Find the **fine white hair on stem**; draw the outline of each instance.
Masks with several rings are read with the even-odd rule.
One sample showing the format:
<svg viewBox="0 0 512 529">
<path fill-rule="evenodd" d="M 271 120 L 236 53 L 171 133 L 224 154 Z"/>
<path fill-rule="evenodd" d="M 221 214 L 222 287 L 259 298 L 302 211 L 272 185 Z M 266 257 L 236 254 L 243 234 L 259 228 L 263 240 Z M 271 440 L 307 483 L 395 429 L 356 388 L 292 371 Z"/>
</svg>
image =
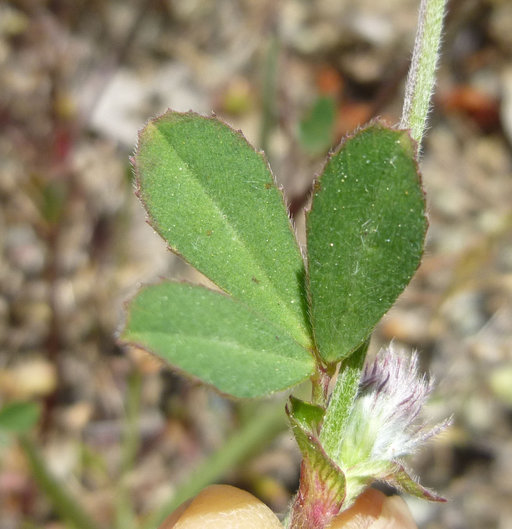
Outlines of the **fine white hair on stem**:
<svg viewBox="0 0 512 529">
<path fill-rule="evenodd" d="M 418 21 L 418 25 L 411 63 L 406 84 L 404 103 L 400 126 L 411 130 L 411 135 L 418 144 L 419 151 L 426 125 L 432 93 L 435 83 L 435 75 L 439 54 L 446 0 L 421 0 Z"/>
</svg>

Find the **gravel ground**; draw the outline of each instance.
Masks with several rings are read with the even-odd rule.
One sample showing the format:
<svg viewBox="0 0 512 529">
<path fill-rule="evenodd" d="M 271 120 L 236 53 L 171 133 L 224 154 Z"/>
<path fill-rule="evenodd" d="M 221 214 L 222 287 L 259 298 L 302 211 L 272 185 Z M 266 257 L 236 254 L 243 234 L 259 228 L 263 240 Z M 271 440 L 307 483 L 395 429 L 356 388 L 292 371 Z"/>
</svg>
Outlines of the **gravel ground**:
<svg viewBox="0 0 512 529">
<path fill-rule="evenodd" d="M 334 98 L 337 110 L 333 144 L 346 132 L 376 115 L 397 122 L 416 20 L 417 0 L 318 0 L 313 2 L 253 0 L 51 1 L 24 0 L 0 3 L 0 247 L 0 402 L 29 398 L 42 402 L 43 415 L 34 435 L 48 465 L 100 523 L 113 528 L 121 481 L 135 515 L 143 516 L 167 500 L 196 465 L 234 430 L 247 409 L 171 372 L 141 352 L 121 350 L 114 337 L 122 319 L 122 303 L 141 283 L 165 277 L 205 280 L 167 250 L 144 220 L 144 214 L 133 193 L 128 158 L 136 139 L 136 132 L 149 117 L 168 108 L 208 113 L 214 110 L 258 146 L 265 146 L 275 172 L 295 208 L 298 230 L 302 228 L 302 199 L 323 158 L 299 141 L 298 124 L 319 95 Z M 408 500 L 420 528 L 512 528 L 512 221 L 512 4 L 505 0 L 451 0 L 437 90 L 422 162 L 430 222 L 426 254 L 415 279 L 374 333 L 373 350 L 393 339 L 400 348 L 420 350 L 422 361 L 439 382 L 428 411 L 437 420 L 453 414 L 453 427 L 409 462 L 425 483 L 450 499 L 441 505 Z M 34 484 L 17 442 L 0 446 L 0 529 L 66 527 Z M 279 512 L 284 510 L 298 480 L 298 456 L 289 433 L 284 431 L 262 452 L 222 478 L 255 492 Z M 122 465 L 127 402 L 139 394 L 137 427 L 138 450 L 128 471 Z M 269 135 L 261 137 L 263 116 L 269 118 Z"/>
</svg>

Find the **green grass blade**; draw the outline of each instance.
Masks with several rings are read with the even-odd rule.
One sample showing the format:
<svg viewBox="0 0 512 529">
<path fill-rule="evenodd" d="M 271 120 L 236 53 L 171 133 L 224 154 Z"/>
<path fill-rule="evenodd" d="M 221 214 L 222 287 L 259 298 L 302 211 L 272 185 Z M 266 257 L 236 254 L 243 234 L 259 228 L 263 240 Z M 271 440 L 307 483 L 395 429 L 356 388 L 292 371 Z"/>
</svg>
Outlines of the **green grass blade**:
<svg viewBox="0 0 512 529">
<path fill-rule="evenodd" d="M 61 483 L 51 475 L 37 449 L 32 442 L 26 435 L 20 436 L 20 444 L 27 458 L 28 464 L 34 479 L 41 490 L 48 498 L 55 510 L 63 520 L 70 524 L 77 529 L 101 529 L 82 508 L 77 500 L 66 490 L 65 485 Z"/>
<path fill-rule="evenodd" d="M 265 395 L 294 385 L 310 376 L 314 368 L 313 356 L 281 330 L 247 309 L 244 305 L 223 294 L 201 287 L 187 284 L 170 282 L 144 288 L 131 303 L 128 322 L 122 336 L 124 341 L 138 345 L 156 354 L 175 366 L 214 386 L 220 391 L 238 397 L 253 397 Z"/>
<path fill-rule="evenodd" d="M 184 114 L 170 111 L 150 122 L 140 133 L 138 147 L 134 159 L 140 197 L 149 213 L 149 221 L 175 252 L 181 255 L 222 289 L 284 329 L 303 346 L 309 347 L 311 342 L 303 309 L 300 279 L 303 273 L 303 262 L 286 210 L 281 193 L 276 186 L 264 157 L 250 146 L 243 136 L 215 118 L 205 118 L 191 112 Z"/>
<path fill-rule="evenodd" d="M 348 356 L 365 340 L 379 320 L 390 307 L 409 282 L 420 262 L 426 229 L 425 204 L 415 157 L 415 147 L 407 132 L 388 128 L 380 124 L 372 124 L 346 140 L 328 162 L 314 192 L 312 209 L 307 219 L 309 283 L 311 302 L 311 314 L 316 344 L 322 357 L 330 363 Z"/>
<path fill-rule="evenodd" d="M 205 487 L 220 480 L 230 470 L 261 449 L 280 432 L 286 428 L 285 414 L 283 412 L 283 403 L 271 402 L 260 406 L 254 414 L 254 418 L 243 425 L 230 437 L 226 441 L 219 450 L 208 457 L 195 470 L 187 481 L 179 485 L 176 494 L 143 525 L 144 529 L 152 529 L 158 526 L 168 514 L 172 512 L 184 502 L 198 493 Z"/>
<path fill-rule="evenodd" d="M 134 472 L 136 461 L 137 453 L 139 449 L 140 438 L 140 434 L 138 426 L 140 413 L 142 377 L 139 371 L 135 371 L 128 377 L 127 393 L 125 399 L 125 415 L 123 423 L 123 433 L 121 449 L 122 458 L 121 461 L 121 470 L 117 480 L 115 504 L 115 526 L 119 529 L 135 529 L 136 525 L 136 518 L 133 499 L 130 493 L 130 488 L 128 485 L 130 472 Z"/>
</svg>

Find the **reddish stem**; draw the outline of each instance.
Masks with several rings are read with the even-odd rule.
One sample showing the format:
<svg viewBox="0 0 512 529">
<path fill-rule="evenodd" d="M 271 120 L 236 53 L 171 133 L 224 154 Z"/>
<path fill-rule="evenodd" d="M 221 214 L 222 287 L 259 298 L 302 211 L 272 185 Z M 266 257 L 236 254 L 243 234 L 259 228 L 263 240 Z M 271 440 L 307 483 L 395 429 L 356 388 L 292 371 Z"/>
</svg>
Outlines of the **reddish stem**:
<svg viewBox="0 0 512 529">
<path fill-rule="evenodd" d="M 323 529 L 328 526 L 334 517 L 340 512 L 343 502 L 340 498 L 336 497 L 325 478 L 319 470 L 314 468 L 305 458 L 301 465 L 301 474 L 299 488 L 292 507 L 290 525 L 290 529 Z"/>
</svg>

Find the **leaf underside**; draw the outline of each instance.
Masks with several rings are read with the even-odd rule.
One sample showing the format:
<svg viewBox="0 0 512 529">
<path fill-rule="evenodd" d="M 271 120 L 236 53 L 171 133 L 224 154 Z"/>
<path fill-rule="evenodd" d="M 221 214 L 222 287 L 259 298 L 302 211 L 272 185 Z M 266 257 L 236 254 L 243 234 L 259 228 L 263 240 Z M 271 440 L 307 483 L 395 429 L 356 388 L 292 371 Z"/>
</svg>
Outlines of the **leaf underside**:
<svg viewBox="0 0 512 529">
<path fill-rule="evenodd" d="M 222 392 L 238 397 L 257 397 L 287 388 L 300 382 L 312 374 L 314 367 L 313 357 L 307 351 L 272 323 L 259 317 L 240 303 L 225 295 L 203 287 L 180 283 L 168 282 L 143 288 L 130 304 L 128 321 L 122 335 L 122 339 L 152 352 L 178 368 L 199 378 Z"/>
<path fill-rule="evenodd" d="M 375 123 L 360 131 L 346 141 L 327 163 L 314 192 L 312 209 L 307 218 L 308 270 L 312 325 L 316 344 L 322 358 L 328 362 L 333 362 L 348 356 L 367 338 L 379 320 L 390 307 L 409 282 L 420 262 L 427 225 L 424 198 L 417 167 L 413 142 L 406 131 L 390 129 L 379 123 Z"/>
<path fill-rule="evenodd" d="M 205 118 L 191 112 L 185 114 L 170 111 L 149 122 L 140 134 L 138 148 L 134 158 L 140 196 L 149 215 L 149 221 L 174 251 L 182 256 L 223 290 L 272 322 L 306 348 L 311 346 L 311 340 L 303 311 L 303 290 L 300 280 L 304 272 L 304 265 L 280 190 L 276 186 L 265 158 L 250 146 L 243 136 L 215 118 Z"/>
</svg>

